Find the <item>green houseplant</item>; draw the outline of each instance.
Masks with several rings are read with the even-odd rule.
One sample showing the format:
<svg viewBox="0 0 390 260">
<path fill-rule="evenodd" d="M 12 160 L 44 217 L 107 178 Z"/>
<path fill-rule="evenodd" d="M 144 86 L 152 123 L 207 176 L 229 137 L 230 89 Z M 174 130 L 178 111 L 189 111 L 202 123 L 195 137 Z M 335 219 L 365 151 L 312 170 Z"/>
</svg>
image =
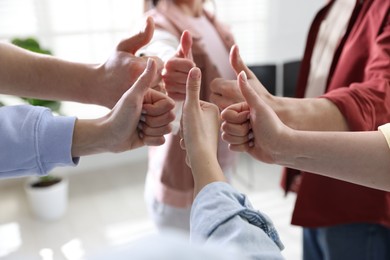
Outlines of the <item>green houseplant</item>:
<svg viewBox="0 0 390 260">
<path fill-rule="evenodd" d="M 68 202 L 68 183 L 65 178 L 56 176 L 50 174 L 48 175 L 32 179 L 27 182 L 25 188 L 29 203 L 34 214 L 41 219 L 48 220 L 52 220 L 57 219 L 63 215 L 66 210 Z M 36 53 L 52 55 L 51 51 L 42 48 L 36 39 L 32 38 L 21 39 L 19 38 L 12 39 L 12 44 Z M 55 113 L 60 114 L 61 102 L 57 101 L 45 100 L 21 97 L 26 102 L 35 106 L 41 106 L 49 108 Z"/>
</svg>

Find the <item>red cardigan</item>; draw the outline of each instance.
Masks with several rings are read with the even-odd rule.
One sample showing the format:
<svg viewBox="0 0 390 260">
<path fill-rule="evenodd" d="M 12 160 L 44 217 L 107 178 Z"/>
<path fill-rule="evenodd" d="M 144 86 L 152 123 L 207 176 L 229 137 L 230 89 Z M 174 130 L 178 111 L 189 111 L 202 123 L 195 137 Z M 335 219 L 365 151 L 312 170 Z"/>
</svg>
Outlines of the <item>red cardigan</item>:
<svg viewBox="0 0 390 260">
<path fill-rule="evenodd" d="M 390 0 L 358 0 L 350 21 L 345 35 L 339 45 L 334 56 L 327 82 L 327 92 L 320 98 L 326 98 L 335 103 L 346 119 L 351 131 L 363 131 L 376 130 L 379 125 L 390 122 Z M 292 224 L 307 227 L 319 227 L 351 223 L 376 223 L 384 225 L 390 228 L 390 193 L 369 188 L 309 173 L 287 169 L 281 183 L 287 192 L 295 175 L 301 174 L 302 177 L 292 218 Z M 310 66 L 310 60 L 319 26 L 333 2 L 333 0 L 316 15 L 310 30 L 297 86 L 297 97 L 303 97 L 307 83 Z"/>
</svg>

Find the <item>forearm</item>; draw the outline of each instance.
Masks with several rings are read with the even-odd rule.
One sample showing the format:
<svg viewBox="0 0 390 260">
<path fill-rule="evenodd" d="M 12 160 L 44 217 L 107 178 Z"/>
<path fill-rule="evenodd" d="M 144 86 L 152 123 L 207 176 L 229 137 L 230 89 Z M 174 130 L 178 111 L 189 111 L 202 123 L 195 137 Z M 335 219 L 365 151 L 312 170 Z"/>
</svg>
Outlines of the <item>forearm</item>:
<svg viewBox="0 0 390 260">
<path fill-rule="evenodd" d="M 52 169 L 59 166 L 74 166 L 78 162 L 73 160 L 70 153 L 72 136 L 74 127 L 75 118 L 71 117 L 53 116 L 48 108 L 29 106 L 7 106 L 0 108 L 0 118 L 2 123 L 0 125 L 0 145 L 3 149 L 0 153 L 0 177 L 13 177 L 37 174 L 41 175 L 46 174 Z"/>
<path fill-rule="evenodd" d="M 77 157 L 107 152 L 109 152 L 110 144 L 110 140 L 107 140 L 103 120 L 97 119 L 93 119 L 91 120 L 76 120 L 75 125 L 73 136 L 71 154 L 72 152 L 72 157 Z"/>
<path fill-rule="evenodd" d="M 195 152 L 194 155 L 190 155 L 191 157 L 191 169 L 193 174 L 194 182 L 194 197 L 207 185 L 210 183 L 220 181 L 226 181 L 225 177 L 219 164 L 217 158 L 215 154 L 210 154 L 210 156 L 205 155 L 208 153 L 200 152 Z M 192 153 L 189 150 L 188 152 Z"/>
<path fill-rule="evenodd" d="M 242 256 L 252 259 L 282 259 L 280 251 L 284 247 L 270 219 L 265 215 L 258 211 L 254 210 L 246 196 L 236 191 L 227 183 L 215 182 L 205 187 L 195 199 L 192 207 L 190 223 L 191 225 L 191 242 L 214 243 L 225 246 L 228 250 L 234 248 L 238 249 Z"/>
<path fill-rule="evenodd" d="M 88 103 L 96 103 L 92 96 L 94 90 L 91 88 L 97 85 L 100 79 L 97 76 L 98 66 L 65 61 L 51 56 L 38 54 L 23 50 L 10 44 L 0 43 L 0 89 L 1 93 L 5 94 L 44 99 L 51 100 L 67 100 Z"/>
<path fill-rule="evenodd" d="M 293 98 L 286 98 L 276 97 L 268 97 L 268 103 L 274 110 L 282 121 L 288 126 L 294 129 L 299 130 L 322 131 L 348 131 L 349 128 L 345 119 L 336 106 L 332 102 L 325 98 L 307 98 L 303 99 Z"/>
<path fill-rule="evenodd" d="M 384 137 L 379 131 L 365 132 L 316 132 L 294 131 L 289 139 L 284 141 L 283 153 L 280 151 L 275 154 L 284 154 L 276 159 L 276 163 L 285 166 L 319 174 L 330 177 L 362 185 L 385 190 L 390 191 L 390 151 Z"/>
</svg>

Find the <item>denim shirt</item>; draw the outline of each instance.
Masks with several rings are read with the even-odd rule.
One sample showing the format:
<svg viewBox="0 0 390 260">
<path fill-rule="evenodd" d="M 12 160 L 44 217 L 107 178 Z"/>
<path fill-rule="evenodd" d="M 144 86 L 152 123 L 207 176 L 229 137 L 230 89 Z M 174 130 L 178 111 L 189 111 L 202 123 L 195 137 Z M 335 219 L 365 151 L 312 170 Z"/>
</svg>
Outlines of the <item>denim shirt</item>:
<svg viewBox="0 0 390 260">
<path fill-rule="evenodd" d="M 144 260 L 183 260 L 251 260 L 260 259 L 265 260 L 284 259 L 280 251 L 283 246 L 273 225 L 267 216 L 253 209 L 245 195 L 240 194 L 228 184 L 223 182 L 214 182 L 203 188 L 197 196 L 192 206 L 191 219 L 191 242 L 188 241 L 188 235 L 172 230 L 148 236 L 123 246 L 111 248 L 85 258 L 89 260 L 104 260 L 108 259 L 125 260 L 131 259 Z"/>
<path fill-rule="evenodd" d="M 55 167 L 62 166 L 75 166 L 78 162 L 78 158 L 75 159 L 71 157 L 71 149 L 75 117 L 53 116 L 50 110 L 46 108 L 23 105 L 18 106 L 8 106 L 0 107 L 0 178 L 15 177 L 37 174 L 42 175 L 46 174 Z"/>
<path fill-rule="evenodd" d="M 236 191 L 232 186 L 227 183 L 221 182 L 215 182 L 209 184 L 201 190 L 195 199 L 192 207 L 191 216 L 191 241 L 195 243 L 216 243 L 227 248 L 236 247 L 243 255 L 249 259 L 283 259 L 280 251 L 284 247 L 272 222 L 267 216 L 254 209 L 246 196 Z"/>
</svg>

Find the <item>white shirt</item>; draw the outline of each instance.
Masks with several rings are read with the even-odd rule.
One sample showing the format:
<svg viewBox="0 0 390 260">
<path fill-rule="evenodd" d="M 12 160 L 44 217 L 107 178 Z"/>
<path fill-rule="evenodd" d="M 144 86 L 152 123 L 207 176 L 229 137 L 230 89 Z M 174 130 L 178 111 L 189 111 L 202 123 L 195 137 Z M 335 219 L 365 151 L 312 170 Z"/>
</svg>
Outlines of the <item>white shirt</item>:
<svg viewBox="0 0 390 260">
<path fill-rule="evenodd" d="M 309 76 L 305 96 L 307 98 L 317 97 L 325 93 L 326 87 L 326 83 L 335 52 L 338 45 L 345 33 L 350 19 L 356 3 L 356 0 L 338 0 L 332 6 L 326 18 L 321 24 L 311 59 Z"/>
</svg>

